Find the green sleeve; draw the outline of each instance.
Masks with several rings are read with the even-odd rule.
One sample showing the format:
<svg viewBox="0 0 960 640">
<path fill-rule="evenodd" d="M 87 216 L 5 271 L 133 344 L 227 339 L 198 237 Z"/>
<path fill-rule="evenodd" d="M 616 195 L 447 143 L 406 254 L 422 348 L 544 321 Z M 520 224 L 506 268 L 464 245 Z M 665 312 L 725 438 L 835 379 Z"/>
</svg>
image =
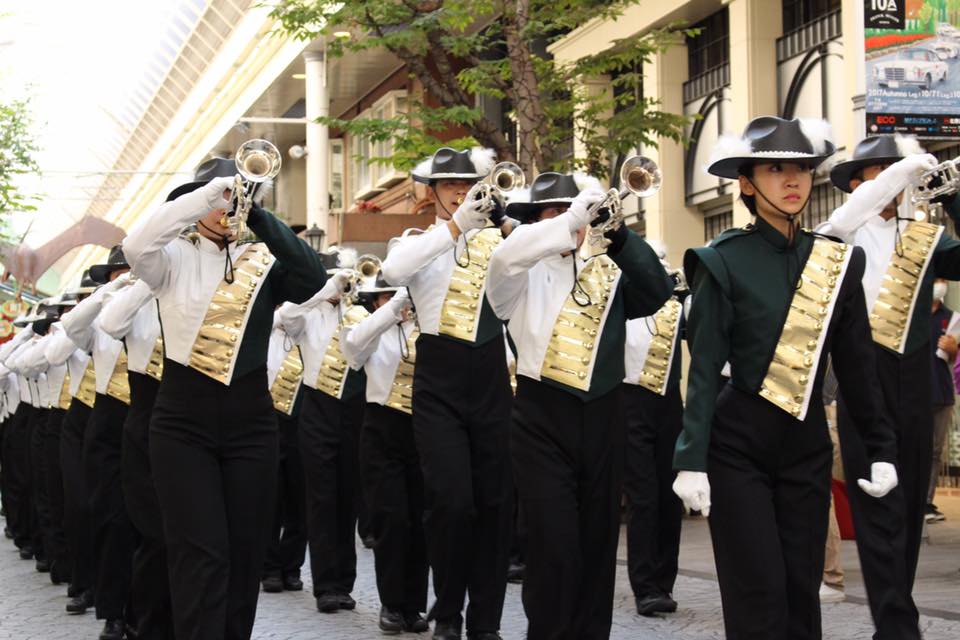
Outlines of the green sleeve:
<svg viewBox="0 0 960 640">
<path fill-rule="evenodd" d="M 290 227 L 279 220 L 272 214 L 258 207 L 254 207 L 250 212 L 248 218 L 248 226 L 268 248 L 277 260 L 269 275 L 276 305 L 286 301 L 301 303 L 307 300 L 323 287 L 327 279 L 325 270 L 317 253 L 304 241 L 296 236 Z"/>
<path fill-rule="evenodd" d="M 683 429 L 677 441 L 674 458 L 674 469 L 706 472 L 710 433 L 716 401 L 720 389 L 722 369 L 729 356 L 729 345 L 733 316 L 733 307 L 711 270 L 707 268 L 698 268 L 695 273 L 692 305 L 686 329 L 691 358 L 688 376 L 687 396 L 683 419 Z"/>
<path fill-rule="evenodd" d="M 625 312 L 628 319 L 645 317 L 656 313 L 670 297 L 673 291 L 673 283 L 667 275 L 655 252 L 641 237 L 632 231 L 628 231 L 628 237 L 620 250 L 611 256 L 622 272 L 622 287 L 621 291 L 624 295 Z"/>
<path fill-rule="evenodd" d="M 936 277 L 944 278 L 948 280 L 960 280 L 960 241 L 950 237 L 943 233 L 937 245 L 934 250 L 933 263 L 933 271 Z"/>
</svg>

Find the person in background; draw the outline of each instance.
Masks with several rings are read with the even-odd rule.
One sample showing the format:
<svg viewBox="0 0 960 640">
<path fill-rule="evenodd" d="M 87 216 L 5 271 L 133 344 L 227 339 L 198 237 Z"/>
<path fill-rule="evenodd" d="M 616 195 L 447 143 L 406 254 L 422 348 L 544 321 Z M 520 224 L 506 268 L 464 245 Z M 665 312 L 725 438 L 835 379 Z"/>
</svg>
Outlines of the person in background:
<svg viewBox="0 0 960 640">
<path fill-rule="evenodd" d="M 938 477 L 941 469 L 949 433 L 953 423 L 953 406 L 955 402 L 955 392 L 951 373 L 958 351 L 958 344 L 956 336 L 952 332 L 959 330 L 957 313 L 945 306 L 944 301 L 947 291 L 947 281 L 941 277 L 934 280 L 930 346 L 933 352 L 932 365 L 932 383 L 931 388 L 933 412 L 933 441 L 931 470 L 924 517 L 926 522 L 935 523 L 945 520 L 944 514 L 940 512 L 934 503 Z"/>
</svg>

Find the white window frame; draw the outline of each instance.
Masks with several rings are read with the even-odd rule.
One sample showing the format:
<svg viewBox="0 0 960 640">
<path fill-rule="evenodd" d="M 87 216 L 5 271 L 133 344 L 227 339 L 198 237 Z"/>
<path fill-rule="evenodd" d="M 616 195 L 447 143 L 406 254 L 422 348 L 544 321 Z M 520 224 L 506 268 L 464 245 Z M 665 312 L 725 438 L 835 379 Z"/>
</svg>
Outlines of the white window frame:
<svg viewBox="0 0 960 640">
<path fill-rule="evenodd" d="M 407 171 L 399 171 L 393 167 L 371 163 L 371 158 L 388 157 L 392 155 L 393 145 L 391 140 L 375 142 L 351 136 L 350 146 L 351 170 L 350 184 L 353 200 L 365 199 L 384 191 L 409 176 Z M 406 90 L 393 90 L 386 93 L 367 109 L 356 118 L 392 118 L 405 109 L 407 94 Z M 358 160 L 358 155 L 363 157 Z"/>
</svg>

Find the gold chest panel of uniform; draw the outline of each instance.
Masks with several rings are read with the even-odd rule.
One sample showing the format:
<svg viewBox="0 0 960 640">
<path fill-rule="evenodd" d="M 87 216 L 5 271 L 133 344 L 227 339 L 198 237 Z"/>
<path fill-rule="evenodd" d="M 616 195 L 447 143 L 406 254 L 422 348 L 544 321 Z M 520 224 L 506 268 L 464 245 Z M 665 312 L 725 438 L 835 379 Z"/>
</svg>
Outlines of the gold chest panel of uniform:
<svg viewBox="0 0 960 640">
<path fill-rule="evenodd" d="M 899 353 L 904 351 L 910 317 L 922 279 L 942 230 L 938 225 L 916 221 L 910 223 L 901 235 L 902 255 L 895 251 L 880 284 L 880 292 L 869 317 L 873 340 L 884 347 Z"/>
<path fill-rule="evenodd" d="M 465 250 L 461 253 L 461 259 L 468 258 L 466 266 L 455 263 L 446 295 L 442 304 L 438 333 L 470 342 L 474 341 L 482 308 L 483 294 L 489 260 L 493 251 L 503 239 L 501 230 L 492 227 L 483 229 L 476 233 L 467 241 Z"/>
<path fill-rule="evenodd" d="M 416 341 L 419 336 L 419 330 L 415 326 L 406 340 L 407 357 L 402 357 L 398 365 L 386 404 L 390 408 L 412 415 L 412 390 L 416 358 Z M 398 326 L 398 330 L 402 332 L 402 328 Z"/>
<path fill-rule="evenodd" d="M 96 397 L 96 379 L 92 358 L 87 363 L 84 373 L 79 385 L 75 398 L 88 407 L 93 408 Z"/>
<path fill-rule="evenodd" d="M 127 356 L 125 347 L 121 349 L 107 387 L 106 394 L 128 405 L 130 404 L 130 390 L 127 372 Z"/>
<path fill-rule="evenodd" d="M 677 300 L 671 298 L 653 317 L 655 332 L 651 339 L 646 358 L 638 380 L 639 385 L 659 395 L 663 395 L 665 389 L 676 342 L 676 335 L 679 329 L 682 306 Z"/>
<path fill-rule="evenodd" d="M 303 366 L 299 348 L 294 346 L 288 353 L 281 365 L 270 391 L 275 410 L 289 416 L 292 413 L 297 393 L 303 378 Z"/>
<path fill-rule="evenodd" d="M 332 336 L 325 352 L 316 383 L 316 388 L 338 399 L 342 397 L 343 387 L 349 367 L 340 348 L 340 336 L 344 327 L 355 325 L 369 315 L 364 307 L 356 305 L 352 305 L 343 313 L 341 326 L 337 328 Z"/>
<path fill-rule="evenodd" d="M 253 304 L 253 299 L 275 260 L 264 245 L 252 243 L 234 263 L 234 280 L 231 284 L 224 280 L 218 285 L 191 351 L 189 366 L 206 375 L 224 384 L 229 384 L 236 359 L 236 355 L 242 341 L 244 326 Z"/>
<path fill-rule="evenodd" d="M 568 295 L 555 322 L 541 371 L 541 376 L 583 391 L 589 391 L 590 369 L 594 354 L 600 339 L 600 332 L 604 314 L 618 277 L 619 268 L 607 255 L 597 255 L 578 274 L 579 285 L 592 301 L 588 306 L 580 306 L 575 300 L 572 293 Z"/>
<path fill-rule="evenodd" d="M 60 409 L 65 410 L 69 409 L 72 398 L 69 391 L 70 381 L 70 376 L 68 371 L 64 377 L 61 387 L 58 400 L 56 406 Z"/>
<path fill-rule="evenodd" d="M 778 343 L 759 392 L 761 396 L 795 417 L 799 417 L 808 400 L 807 395 L 812 390 L 811 375 L 815 366 L 822 334 L 828 329 L 831 308 L 840 289 L 842 273 L 849 258 L 847 245 L 817 237 L 801 276 L 801 286 L 794 293 Z"/>
<path fill-rule="evenodd" d="M 162 379 L 163 368 L 164 348 L 163 340 L 162 336 L 158 336 L 156 341 L 148 363 L 146 367 L 146 373 L 151 377 L 158 381 Z"/>
</svg>

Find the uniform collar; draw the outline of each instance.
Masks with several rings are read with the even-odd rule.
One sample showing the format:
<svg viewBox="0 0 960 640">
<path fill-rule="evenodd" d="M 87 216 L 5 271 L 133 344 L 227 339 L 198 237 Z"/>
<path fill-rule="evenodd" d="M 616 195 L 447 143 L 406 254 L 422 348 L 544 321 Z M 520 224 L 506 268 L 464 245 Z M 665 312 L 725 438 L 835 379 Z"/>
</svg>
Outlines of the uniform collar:
<svg viewBox="0 0 960 640">
<path fill-rule="evenodd" d="M 199 238 L 197 246 L 202 253 L 214 255 L 224 256 L 225 250 L 220 248 L 216 243 L 202 235 L 198 234 Z M 240 245 L 232 241 L 229 245 L 231 256 L 235 256 L 240 251 Z"/>
<path fill-rule="evenodd" d="M 754 224 L 754 226 L 757 230 L 762 238 L 777 249 L 782 250 L 788 248 L 788 239 L 778 230 L 766 221 L 765 219 L 758 215 Z M 799 228 L 796 234 L 799 235 Z"/>
</svg>

